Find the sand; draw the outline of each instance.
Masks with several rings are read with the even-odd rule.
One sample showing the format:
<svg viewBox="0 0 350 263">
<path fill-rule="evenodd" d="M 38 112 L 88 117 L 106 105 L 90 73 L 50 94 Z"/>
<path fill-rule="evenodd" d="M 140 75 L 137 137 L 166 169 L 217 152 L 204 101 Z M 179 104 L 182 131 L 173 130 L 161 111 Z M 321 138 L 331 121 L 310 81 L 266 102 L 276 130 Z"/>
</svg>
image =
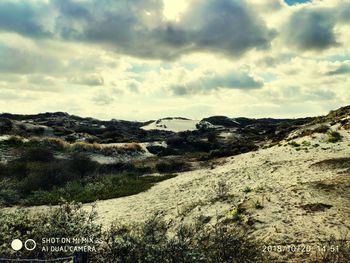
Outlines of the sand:
<svg viewBox="0 0 350 263">
<path fill-rule="evenodd" d="M 192 120 L 173 118 L 175 119 L 162 119 L 151 123 L 145 126 L 141 127 L 142 129 L 147 130 L 160 130 L 176 132 L 188 131 L 192 131 L 197 129 L 196 126 L 199 122 L 198 120 Z"/>
</svg>

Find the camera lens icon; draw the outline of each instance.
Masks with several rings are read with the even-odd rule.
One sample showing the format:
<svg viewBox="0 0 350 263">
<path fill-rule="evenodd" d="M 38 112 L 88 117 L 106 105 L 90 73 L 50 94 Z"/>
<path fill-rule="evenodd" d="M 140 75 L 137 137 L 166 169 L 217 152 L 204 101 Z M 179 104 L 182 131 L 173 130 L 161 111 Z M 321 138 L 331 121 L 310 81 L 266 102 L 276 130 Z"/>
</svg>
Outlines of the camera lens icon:
<svg viewBox="0 0 350 263">
<path fill-rule="evenodd" d="M 32 251 L 36 248 L 37 244 L 36 243 L 33 239 L 29 239 L 24 242 L 24 248 L 28 251 Z M 14 239 L 11 244 L 11 246 L 14 251 L 18 251 L 22 249 L 23 247 L 23 242 L 19 239 Z"/>
</svg>

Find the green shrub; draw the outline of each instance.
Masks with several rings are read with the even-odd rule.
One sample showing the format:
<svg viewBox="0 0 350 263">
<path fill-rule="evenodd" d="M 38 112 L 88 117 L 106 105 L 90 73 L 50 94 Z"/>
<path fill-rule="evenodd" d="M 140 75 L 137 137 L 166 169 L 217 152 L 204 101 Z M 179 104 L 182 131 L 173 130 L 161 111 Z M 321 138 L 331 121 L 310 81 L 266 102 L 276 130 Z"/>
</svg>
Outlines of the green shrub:
<svg viewBox="0 0 350 263">
<path fill-rule="evenodd" d="M 308 141 L 304 141 L 303 140 L 302 145 L 307 147 L 311 146 L 311 143 Z"/>
<path fill-rule="evenodd" d="M 248 193 L 252 191 L 252 189 L 248 186 L 244 188 L 243 191 L 243 192 Z"/>
<path fill-rule="evenodd" d="M 256 201 L 255 204 L 255 208 L 258 209 L 263 209 L 264 208 L 263 204 L 259 201 Z"/>
<path fill-rule="evenodd" d="M 239 209 L 234 209 L 230 211 L 226 214 L 226 217 L 229 219 L 233 219 L 235 221 L 243 221 L 245 217 L 244 216 Z"/>
<path fill-rule="evenodd" d="M 326 125 L 322 125 L 318 127 L 313 130 L 315 133 L 327 133 L 329 131 L 330 127 Z"/>
<path fill-rule="evenodd" d="M 294 147 L 298 147 L 302 146 L 298 143 L 294 141 L 292 141 L 288 143 L 290 145 Z"/>
<path fill-rule="evenodd" d="M 333 143 L 335 143 L 341 141 L 342 137 L 340 133 L 336 131 L 333 131 L 329 133 L 328 136 L 328 142 Z"/>
</svg>

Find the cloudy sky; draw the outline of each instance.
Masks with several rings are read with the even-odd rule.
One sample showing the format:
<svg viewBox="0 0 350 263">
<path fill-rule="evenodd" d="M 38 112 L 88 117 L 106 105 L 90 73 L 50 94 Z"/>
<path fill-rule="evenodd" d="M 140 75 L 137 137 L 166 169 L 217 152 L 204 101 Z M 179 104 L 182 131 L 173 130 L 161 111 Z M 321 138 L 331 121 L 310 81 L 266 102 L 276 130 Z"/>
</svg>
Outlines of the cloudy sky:
<svg viewBox="0 0 350 263">
<path fill-rule="evenodd" d="M 199 119 L 206 116 L 217 115 L 257 117 L 295 117 L 324 114 L 330 110 L 350 103 L 350 0 L 158 0 L 0 0 L 0 112 L 27 113 L 62 111 L 78 115 L 108 119 L 112 118 L 136 120 L 154 119 L 167 116 L 181 116 Z"/>
</svg>

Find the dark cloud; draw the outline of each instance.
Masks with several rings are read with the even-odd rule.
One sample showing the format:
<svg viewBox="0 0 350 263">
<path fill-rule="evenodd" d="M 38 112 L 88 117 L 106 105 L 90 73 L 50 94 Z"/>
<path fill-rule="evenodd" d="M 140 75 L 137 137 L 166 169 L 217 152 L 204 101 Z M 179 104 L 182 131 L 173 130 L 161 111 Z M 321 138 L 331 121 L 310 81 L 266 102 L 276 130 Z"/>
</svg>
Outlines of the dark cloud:
<svg viewBox="0 0 350 263">
<path fill-rule="evenodd" d="M 43 37 L 48 37 L 52 35 L 45 27 L 43 21 L 47 14 L 50 8 L 49 6 L 42 3 L 38 4 L 28 1 L 17 1 L 19 2 L 7 1 L 0 1 L 0 31 L 15 32 L 24 35 L 38 38 Z"/>
<path fill-rule="evenodd" d="M 253 89 L 258 89 L 263 87 L 263 82 L 255 79 L 247 73 L 243 72 L 237 73 L 231 73 L 222 75 L 212 74 L 208 74 L 204 77 L 192 82 L 186 83 L 182 85 L 175 85 L 169 88 L 175 95 L 182 96 L 192 94 L 204 94 L 221 89 L 242 89 L 246 90 Z"/>
<path fill-rule="evenodd" d="M 269 48 L 271 40 L 275 35 L 244 1 L 228 0 L 192 0 L 188 12 L 183 15 L 179 23 L 165 21 L 163 17 L 163 0 L 97 0 L 85 1 L 63 0 L 52 0 L 47 4 L 37 4 L 22 2 L 13 3 L 7 2 L 0 4 L 0 30 L 16 32 L 25 35 L 35 37 L 57 37 L 73 41 L 79 41 L 99 44 L 107 46 L 119 52 L 140 57 L 162 59 L 172 59 L 187 53 L 206 51 L 216 52 L 232 56 L 239 56 L 252 49 L 264 49 Z M 44 19 L 51 10 L 56 10 L 57 15 L 52 15 L 50 23 L 54 25 L 52 33 L 45 29 Z"/>
<path fill-rule="evenodd" d="M 330 9 L 310 9 L 304 8 L 294 13 L 289 21 L 285 27 L 283 33 L 286 43 L 295 47 L 301 50 L 322 50 L 330 48 L 339 45 L 339 44 L 336 40 L 334 29 L 337 21 L 333 14 L 334 10 Z"/>
<path fill-rule="evenodd" d="M 329 75 L 339 75 L 346 74 L 350 73 L 350 65 L 347 65 L 345 64 L 338 67 L 338 68 L 332 71 L 330 71 L 326 74 Z"/>
</svg>

